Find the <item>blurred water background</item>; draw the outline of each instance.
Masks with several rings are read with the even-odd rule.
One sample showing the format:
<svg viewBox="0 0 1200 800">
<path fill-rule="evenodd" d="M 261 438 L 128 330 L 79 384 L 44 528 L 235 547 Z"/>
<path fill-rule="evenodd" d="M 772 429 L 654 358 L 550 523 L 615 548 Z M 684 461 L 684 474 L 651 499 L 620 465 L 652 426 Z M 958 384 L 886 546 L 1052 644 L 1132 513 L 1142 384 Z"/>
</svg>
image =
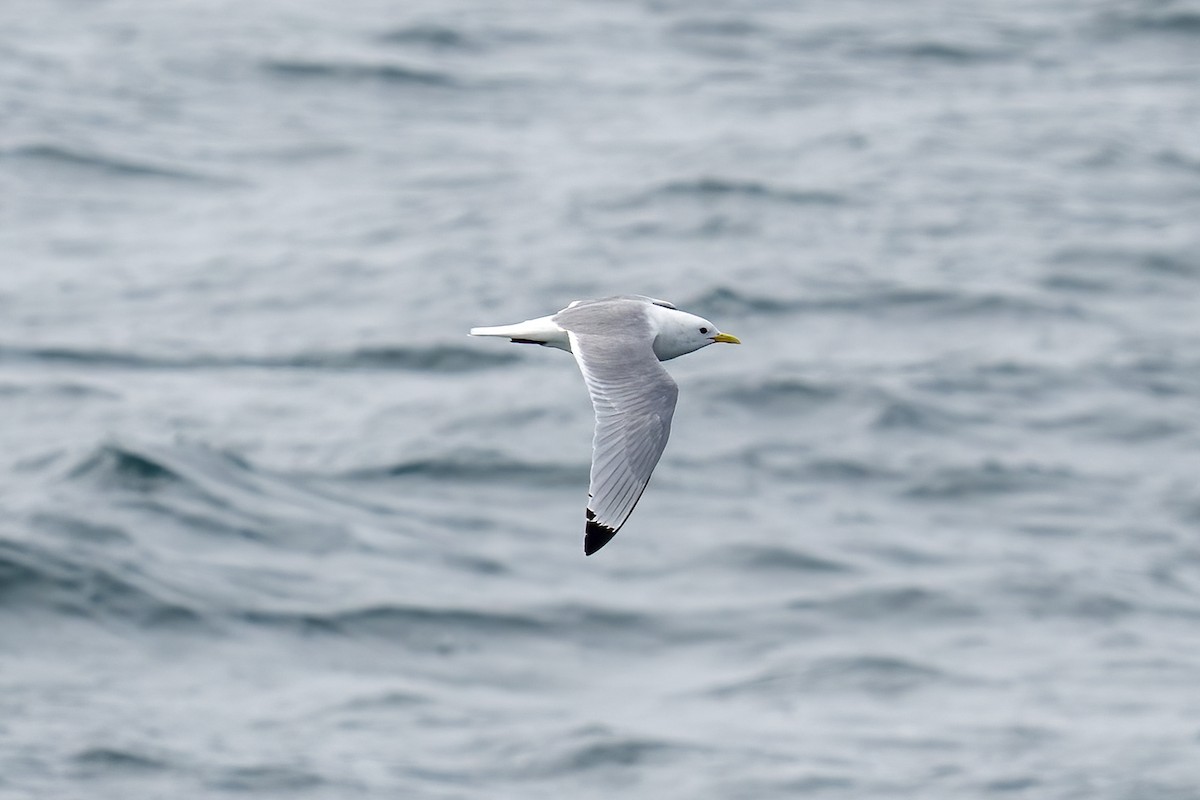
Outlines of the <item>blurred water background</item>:
<svg viewBox="0 0 1200 800">
<path fill-rule="evenodd" d="M 229 2 L 9 0 L 0 13 L 0 798 L 66 798 L 1200 798 L 1200 5 L 1149 0 L 918 2 Z M 593 416 L 576 367 L 565 353 L 466 338 L 466 328 L 549 314 L 574 299 L 632 291 L 668 299 L 743 337 L 742 348 L 711 348 L 669 364 L 682 390 L 671 443 L 643 502 L 619 537 L 592 559 L 580 552 Z"/>
</svg>

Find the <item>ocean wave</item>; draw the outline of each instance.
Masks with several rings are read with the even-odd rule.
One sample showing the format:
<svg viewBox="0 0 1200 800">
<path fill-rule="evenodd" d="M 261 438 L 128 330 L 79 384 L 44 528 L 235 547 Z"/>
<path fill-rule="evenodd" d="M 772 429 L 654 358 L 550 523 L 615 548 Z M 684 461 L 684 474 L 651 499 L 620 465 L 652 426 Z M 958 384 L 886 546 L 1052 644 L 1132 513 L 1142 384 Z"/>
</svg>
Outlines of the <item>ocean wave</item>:
<svg viewBox="0 0 1200 800">
<path fill-rule="evenodd" d="M 279 58 L 264 61 L 261 67 L 270 72 L 289 79 L 306 80 L 325 80 L 351 82 L 371 81 L 397 85 L 420 86 L 432 88 L 453 88 L 461 85 L 461 81 L 447 72 L 389 62 L 362 62 L 306 59 L 300 58 Z"/>
<path fill-rule="evenodd" d="M 724 567 L 737 567 L 749 574 L 758 574 L 763 571 L 774 572 L 822 573 L 842 573 L 852 571 L 851 567 L 845 563 L 815 556 L 788 547 L 773 545 L 752 545 L 741 544 L 724 547 L 718 551 L 716 561 Z"/>
<path fill-rule="evenodd" d="M 827 481 L 856 483 L 867 481 L 896 479 L 900 476 L 893 471 L 874 463 L 858 459 L 815 455 L 806 447 L 774 444 L 747 449 L 742 455 L 740 460 L 747 468 L 763 471 L 776 478 L 782 478 L 791 481 Z"/>
<path fill-rule="evenodd" d="M 535 616 L 478 609 L 437 607 L 395 604 L 379 604 L 363 607 L 335 610 L 242 610 L 234 612 L 237 619 L 256 625 L 286 629 L 303 634 L 327 634 L 353 636 L 369 635 L 395 640 L 422 634 L 440 637 L 454 633 L 465 633 L 507 636 L 543 632 L 546 624 Z"/>
<path fill-rule="evenodd" d="M 8 606 L 35 607 L 81 617 L 128 621 L 140 627 L 167 627 L 194 626 L 203 622 L 203 615 L 186 600 L 169 596 L 169 592 L 155 584 L 134 564 L 106 565 L 84 553 L 77 557 L 69 557 L 38 546 L 0 540 L 0 589 Z"/>
<path fill-rule="evenodd" d="M 428 696 L 414 691 L 389 689 L 381 691 L 357 695 L 345 700 L 338 702 L 332 710 L 338 712 L 355 712 L 400 709 L 429 704 L 431 700 Z"/>
<path fill-rule="evenodd" d="M 951 289 L 892 286 L 884 285 L 841 297 L 832 297 L 816 301 L 812 307 L 816 310 L 869 313 L 875 311 L 915 309 L 929 315 L 951 318 L 975 318 L 992 315 L 1021 318 L 1041 318 L 1057 320 L 1084 317 L 1083 309 L 1073 303 L 1051 302 L 1033 296 L 992 292 L 977 293 Z"/>
<path fill-rule="evenodd" d="M 834 401 L 845 393 L 844 387 L 791 376 L 766 377 L 748 385 L 743 384 L 718 392 L 717 399 L 742 407 L 764 410 L 777 409 L 796 413 Z"/>
<path fill-rule="evenodd" d="M 956 599 L 946 593 L 917 586 L 903 586 L 895 588 L 858 590 L 821 600 L 801 600 L 789 604 L 789 609 L 817 611 L 847 620 L 892 622 L 904 618 L 923 621 L 970 618 L 980 616 L 981 610 L 976 606 Z"/>
<path fill-rule="evenodd" d="M 776 202 L 792 205 L 841 205 L 848 201 L 843 194 L 825 190 L 805 190 L 780 186 L 761 181 L 712 177 L 699 178 L 669 181 L 649 190 L 632 201 L 633 205 L 641 205 L 662 198 L 689 198 L 707 200 L 727 198 Z"/>
<path fill-rule="evenodd" d="M 56 144 L 40 143 L 30 143 L 0 150 L 0 159 L 18 161 L 23 161 L 93 170 L 111 177 L 148 178 L 199 183 L 211 183 L 228 184 L 237 182 L 230 179 L 210 175 L 169 165 L 129 159 L 88 149 L 72 148 Z"/>
<path fill-rule="evenodd" d="M 259 473 L 247 462 L 233 454 L 197 446 L 179 446 L 167 448 L 110 443 L 99 447 L 82 458 L 64 474 L 67 482 L 100 489 L 107 494 L 122 492 L 139 497 L 135 507 L 158 518 L 172 518 L 189 528 L 210 533 L 217 531 L 233 532 L 240 538 L 260 538 L 252 525 L 267 517 L 258 507 L 270 508 L 270 499 L 263 489 L 267 477 Z"/>
<path fill-rule="evenodd" d="M 1200 277 L 1200 260 L 1194 252 L 1186 253 L 1151 252 L 1143 254 L 1137 263 L 1143 270 L 1153 273 L 1193 278 Z"/>
<path fill-rule="evenodd" d="M 224 791 L 259 793 L 260 792 L 279 793 L 301 792 L 325 786 L 328 782 L 324 777 L 314 772 L 290 765 L 263 764 L 261 765 L 227 767 L 208 777 L 204 781 L 207 786 Z"/>
<path fill-rule="evenodd" d="M 948 674 L 933 666 L 908 659 L 893 656 L 857 655 L 818 658 L 810 664 L 792 669 L 772 668 L 747 679 L 726 684 L 708 690 L 707 695 L 718 698 L 757 697 L 771 702 L 799 694 L 837 690 L 859 691 L 881 695 L 896 695 L 953 679 Z"/>
<path fill-rule="evenodd" d="M 39 531 L 51 532 L 62 538 L 68 539 L 76 543 L 86 543 L 109 546 L 131 544 L 133 540 L 128 531 L 116 525 L 106 524 L 92 520 L 84 520 L 61 512 L 45 513 L 35 513 L 30 520 L 34 527 Z"/>
<path fill-rule="evenodd" d="M 100 446 L 84 457 L 66 473 L 68 480 L 80 481 L 87 480 L 144 492 L 162 485 L 189 483 L 198 488 L 222 483 L 241 486 L 250 491 L 250 479 L 255 471 L 247 461 L 231 453 L 197 446 L 189 447 L 160 448 L 113 443 Z"/>
<path fill-rule="evenodd" d="M 1005 596 L 1015 601 L 1023 614 L 1036 618 L 1061 617 L 1108 622 L 1139 612 L 1151 610 L 1144 603 L 1144 599 L 1135 600 L 1120 596 L 1116 592 L 1088 583 L 1080 588 L 1075 585 L 1076 581 L 1068 576 L 1063 576 L 1057 579 L 1026 579 L 1018 581 L 1002 581 L 996 588 L 1000 596 Z M 1161 608 L 1154 610 L 1171 615 L 1180 614 L 1180 609 Z M 1188 608 L 1183 615 L 1192 618 L 1200 615 L 1195 609 Z"/>
<path fill-rule="evenodd" d="M 1190 154 L 1178 149 L 1169 148 L 1158 153 L 1155 158 L 1156 161 L 1166 166 L 1173 168 L 1182 168 L 1192 172 L 1200 173 L 1200 156 Z"/>
<path fill-rule="evenodd" d="M 102 624 L 239 636 L 233 625 L 266 628 L 293 635 L 379 639 L 432 649 L 452 648 L 463 642 L 492 637 L 510 641 L 516 636 L 558 640 L 585 637 L 617 648 L 631 640 L 661 639 L 666 632 L 643 614 L 570 603 L 502 611 L 482 606 L 437 606 L 388 601 L 338 607 L 324 601 L 286 606 L 271 589 L 262 590 L 262 581 L 273 582 L 273 571 L 257 560 L 245 562 L 246 569 L 263 571 L 254 588 L 239 583 L 253 572 L 231 576 L 227 567 L 183 558 L 156 559 L 132 547 L 133 536 L 69 540 L 60 552 L 55 542 L 44 545 L 0 538 L 0 593 L 6 608 L 91 620 Z M 100 767 L 105 760 L 121 761 L 121 754 L 95 752 L 82 759 Z M 164 538 L 158 535 L 159 547 L 165 546 Z"/>
<path fill-rule="evenodd" d="M 931 432 L 944 432 L 967 425 L 989 422 L 989 418 L 983 415 L 955 412 L 933 403 L 909 399 L 887 398 L 872 424 L 873 428 L 880 431 L 907 430 Z"/>
<path fill-rule="evenodd" d="M 1028 423 L 1030 429 L 1043 431 L 1050 430 L 1084 431 L 1098 439 L 1127 443 L 1151 442 L 1184 436 L 1190 431 L 1192 426 L 1176 417 L 1160 416 L 1145 416 L 1113 408 L 1093 412 L 1068 414 L 1039 419 Z"/>
<path fill-rule="evenodd" d="M 512 761 L 505 771 L 514 779 L 539 779 L 577 776 L 582 773 L 615 769 L 627 774 L 629 769 L 650 763 L 659 763 L 689 754 L 702 753 L 702 748 L 692 744 L 653 737 L 620 734 L 603 725 L 586 725 L 571 730 L 555 732 L 549 741 L 530 758 Z"/>
<path fill-rule="evenodd" d="M 954 43 L 932 40 L 896 44 L 875 45 L 858 51 L 864 57 L 897 57 L 912 60 L 938 62 L 956 65 L 967 65 L 993 62 L 1011 58 L 1016 55 L 1013 51 L 992 47 L 972 46 L 959 42 Z"/>
<path fill-rule="evenodd" d="M 911 310 L 927 315 L 951 318 L 972 318 L 989 315 L 1029 318 L 1035 317 L 1059 320 L 1084 316 L 1083 309 L 1072 303 L 1052 302 L 1030 296 L 994 293 L 972 293 L 959 290 L 931 287 L 912 287 L 887 284 L 869 284 L 847 289 L 844 293 L 802 298 L 782 298 L 757 295 L 722 286 L 711 289 L 690 301 L 686 306 L 699 314 L 726 317 L 812 312 L 864 314 Z"/>
<path fill-rule="evenodd" d="M 555 640 L 586 639 L 605 642 L 611 647 L 623 647 L 633 640 L 684 638 L 687 632 L 667 630 L 648 615 L 569 603 L 507 611 L 478 607 L 427 606 L 403 603 L 379 603 L 343 609 L 306 608 L 302 609 L 233 609 L 228 612 L 233 619 L 252 625 L 284 630 L 300 635 L 320 635 L 379 638 L 435 648 L 454 647 L 460 636 L 475 642 L 486 636 L 507 639 L 523 636 Z"/>
<path fill-rule="evenodd" d="M 411 606 L 389 603 L 365 604 L 343 608 L 305 604 L 297 570 L 317 570 L 327 552 L 358 552 L 359 543 L 347 532 L 337 507 L 333 517 L 308 510 L 315 506 L 300 486 L 284 486 L 278 492 L 273 479 L 218 453 L 182 451 L 165 453 L 107 445 L 67 474 L 68 481 L 93 485 L 63 487 L 62 492 L 84 492 L 85 501 L 100 505 L 87 522 L 62 512 L 33 514 L 28 520 L 41 545 L 0 538 L 0 593 L 7 605 L 142 627 L 185 627 L 211 632 L 227 629 L 228 624 L 252 624 L 307 634 L 322 632 L 352 636 L 398 636 L 405 632 L 433 640 L 439 635 L 454 632 L 474 636 L 490 629 L 509 636 L 553 626 L 562 629 L 581 619 L 562 610 L 547 614 Z M 502 573 L 505 565 L 479 558 L 435 553 L 429 559 L 480 574 Z M 213 562 L 208 556 L 217 546 L 233 560 Z M 184 550 L 202 542 L 203 559 L 197 560 Z M 298 607 L 286 607 L 284 598 L 295 598 Z M 235 540 L 224 544 L 212 537 L 225 536 Z M 288 559 L 287 566 L 276 566 L 276 557 Z"/>
<path fill-rule="evenodd" d="M 564 465 L 516 461 L 494 451 L 469 451 L 443 456 L 408 460 L 389 465 L 351 470 L 340 477 L 355 480 L 373 480 L 409 477 L 449 480 L 492 482 L 509 482 L 533 485 L 586 485 L 590 468 L 584 464 Z"/>
<path fill-rule="evenodd" d="M 1155 248 L 1140 249 L 1082 246 L 1071 246 L 1059 249 L 1050 256 L 1050 264 L 1059 269 L 1051 277 L 1097 282 L 1104 288 L 1112 287 L 1113 281 L 1139 275 L 1184 278 L 1200 278 L 1200 258 L 1192 251 Z"/>
<path fill-rule="evenodd" d="M 1045 393 L 1063 389 L 1076 382 L 1077 376 L 1060 369 L 1043 365 L 1010 361 L 997 361 L 971 364 L 943 363 L 939 364 L 933 374 L 915 381 L 914 386 L 926 392 L 941 394 L 973 393 L 1020 397 L 1030 399 Z"/>
<path fill-rule="evenodd" d="M 608 608 L 596 605 L 575 603 L 559 603 L 541 609 L 537 614 L 544 625 L 558 637 L 595 636 L 603 643 L 620 647 L 626 638 L 642 639 L 648 637 L 665 643 L 672 638 L 670 631 L 653 612 L 634 611 Z"/>
<path fill-rule="evenodd" d="M 1104 381 L 1113 387 L 1125 391 L 1135 391 L 1158 397 L 1187 397 L 1200 398 L 1200 359 L 1173 352 L 1146 353 L 1129 359 L 1095 366 L 1095 370 Z"/>
<path fill-rule="evenodd" d="M 342 520 L 346 513 L 364 514 L 372 511 L 353 499 L 340 499 L 311 488 L 308 477 L 265 472 L 234 454 L 194 445 L 163 447 L 110 443 L 96 448 L 65 472 L 64 479 L 78 491 L 102 494 L 105 502 L 153 521 L 154 526 L 183 534 L 261 543 L 299 553 L 322 553 L 345 545 L 349 534 Z"/>
<path fill-rule="evenodd" d="M 509 45 L 518 45 L 547 42 L 545 32 L 531 28 L 488 21 L 474 20 L 465 26 L 455 26 L 439 23 L 419 23 L 404 25 L 381 32 L 372 38 L 380 44 L 422 49 L 439 53 L 474 54 Z"/>
<path fill-rule="evenodd" d="M 717 286 L 690 300 L 683 307 L 705 316 L 725 316 L 732 317 L 790 313 L 805 310 L 806 303 L 798 299 L 784 299 L 741 291 L 725 286 Z"/>
<path fill-rule="evenodd" d="M 767 32 L 766 28 L 741 18 L 733 17 L 722 17 L 685 19 L 672 25 L 669 30 L 673 34 L 677 34 L 701 36 L 741 38 L 763 34 Z"/>
<path fill-rule="evenodd" d="M 476 349 L 444 345 L 423 347 L 365 347 L 342 353 L 303 353 L 263 362 L 267 367 L 277 362 L 281 367 L 327 369 L 394 369 L 430 372 L 465 372 L 507 365 L 520 360 L 517 355 L 501 352 L 483 352 Z M 248 361 L 247 365 L 255 365 L 255 361 Z"/>
<path fill-rule="evenodd" d="M 1200 36 L 1200 12 L 1183 8 L 1172 8 L 1164 3 L 1160 9 L 1152 8 L 1150 3 L 1143 10 L 1104 14 L 1099 21 L 1099 28 L 1104 35 L 1119 36 L 1154 34 L 1162 34 L 1184 36 Z"/>
<path fill-rule="evenodd" d="M 169 769 L 173 766 L 167 760 L 128 748 L 120 748 L 109 746 L 95 746 L 79 751 L 70 758 L 70 762 L 78 771 L 88 775 L 94 774 L 110 777 L 112 773 L 137 773 L 154 772 Z"/>
<path fill-rule="evenodd" d="M 824 481 L 849 482 L 853 483 L 871 480 L 892 480 L 899 477 L 898 473 L 873 462 L 845 457 L 816 457 L 808 460 L 798 474 L 811 480 Z"/>
<path fill-rule="evenodd" d="M 929 500 L 955 500 L 987 495 L 1056 491 L 1077 480 L 1078 476 L 1066 467 L 1049 468 L 1033 465 L 1009 465 L 994 461 L 987 461 L 977 465 L 939 468 L 931 474 L 918 478 L 902 493 L 909 498 Z"/>
<path fill-rule="evenodd" d="M 324 370 L 394 370 L 455 373 L 472 371 L 510 364 L 519 359 L 515 354 L 498 351 L 485 351 L 450 345 L 434 345 L 422 347 L 364 347 L 346 351 L 306 352 L 292 354 L 253 356 L 195 354 L 183 356 L 171 356 L 64 346 L 20 347 L 0 345 L 0 361 L 29 361 L 66 364 L 85 367 L 157 370 L 224 369 L 301 369 Z"/>
<path fill-rule="evenodd" d="M 181 482 L 181 475 L 162 458 L 117 445 L 105 445 L 81 461 L 69 472 L 68 477 L 74 479 L 92 478 L 138 490 L 148 490 L 163 484 Z"/>
<path fill-rule="evenodd" d="M 416 24 L 397 28 L 384 32 L 377 37 L 379 41 L 391 44 L 410 45 L 418 45 L 440 50 L 455 50 L 472 51 L 480 49 L 482 45 L 477 39 L 456 28 L 433 24 Z"/>
<path fill-rule="evenodd" d="M 606 740 L 570 746 L 561 754 L 536 770 L 543 775 L 576 775 L 581 772 L 614 768 L 626 769 L 649 762 L 660 763 L 668 756 L 690 749 L 657 739 L 611 737 Z"/>
<path fill-rule="evenodd" d="M 120 395 L 107 389 L 100 388 L 81 383 L 41 383 L 29 384 L 5 382 L 0 384 L 0 397 L 49 397 L 90 398 L 110 400 L 119 399 Z M 4 355 L 0 355 L 1 361 Z"/>
<path fill-rule="evenodd" d="M 932 684 L 953 680 L 948 673 L 929 664 L 894 656 L 861 655 L 820 658 L 804 672 L 804 676 L 809 686 L 816 690 L 835 689 L 859 690 L 875 694 L 900 694 Z"/>
</svg>

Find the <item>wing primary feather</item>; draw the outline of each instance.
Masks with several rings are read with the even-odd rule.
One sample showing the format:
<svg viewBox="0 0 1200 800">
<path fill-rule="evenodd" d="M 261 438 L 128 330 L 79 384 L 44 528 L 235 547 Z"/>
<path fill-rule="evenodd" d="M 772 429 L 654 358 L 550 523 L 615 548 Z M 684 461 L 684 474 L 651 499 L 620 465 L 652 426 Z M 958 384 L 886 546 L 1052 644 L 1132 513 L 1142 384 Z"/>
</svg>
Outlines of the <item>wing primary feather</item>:
<svg viewBox="0 0 1200 800">
<path fill-rule="evenodd" d="M 586 525 L 584 544 L 584 552 L 586 556 L 590 556 L 596 552 L 611 540 L 616 534 L 616 530 L 607 526 L 589 520 Z"/>
<path fill-rule="evenodd" d="M 666 445 L 679 389 L 655 356 L 648 324 L 630 323 L 630 329 L 614 334 L 609 330 L 599 331 L 601 309 L 585 305 L 559 313 L 555 321 L 567 330 L 573 352 L 587 385 L 596 417 L 591 474 L 584 537 L 585 554 L 592 555 L 615 536 L 638 504 Z"/>
</svg>

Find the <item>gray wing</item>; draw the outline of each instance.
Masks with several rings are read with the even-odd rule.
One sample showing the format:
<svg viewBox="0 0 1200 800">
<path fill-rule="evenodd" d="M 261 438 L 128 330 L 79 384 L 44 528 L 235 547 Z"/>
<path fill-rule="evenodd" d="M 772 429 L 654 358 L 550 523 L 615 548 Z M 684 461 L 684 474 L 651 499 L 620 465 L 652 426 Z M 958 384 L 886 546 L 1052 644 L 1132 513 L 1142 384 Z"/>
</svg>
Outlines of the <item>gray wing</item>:
<svg viewBox="0 0 1200 800">
<path fill-rule="evenodd" d="M 635 322 L 629 326 L 639 330 L 606 331 L 602 334 L 568 331 L 573 353 L 579 365 L 592 400 L 596 418 L 584 547 L 586 555 L 591 555 L 610 540 L 627 520 L 644 491 L 666 445 L 679 389 L 655 356 L 648 330 Z"/>
</svg>

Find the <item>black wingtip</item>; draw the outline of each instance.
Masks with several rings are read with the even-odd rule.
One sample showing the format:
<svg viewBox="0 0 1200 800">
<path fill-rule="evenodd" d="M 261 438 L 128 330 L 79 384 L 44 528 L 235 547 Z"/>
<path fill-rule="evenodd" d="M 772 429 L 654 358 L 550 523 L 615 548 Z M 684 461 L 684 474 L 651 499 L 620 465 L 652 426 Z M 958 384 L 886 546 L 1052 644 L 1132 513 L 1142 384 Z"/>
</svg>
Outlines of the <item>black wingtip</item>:
<svg viewBox="0 0 1200 800">
<path fill-rule="evenodd" d="M 587 522 L 585 531 L 584 550 L 586 556 L 592 555 L 606 544 L 616 535 L 617 531 L 610 527 L 593 521 L 594 513 L 589 509 L 587 513 L 589 518 Z"/>
</svg>

